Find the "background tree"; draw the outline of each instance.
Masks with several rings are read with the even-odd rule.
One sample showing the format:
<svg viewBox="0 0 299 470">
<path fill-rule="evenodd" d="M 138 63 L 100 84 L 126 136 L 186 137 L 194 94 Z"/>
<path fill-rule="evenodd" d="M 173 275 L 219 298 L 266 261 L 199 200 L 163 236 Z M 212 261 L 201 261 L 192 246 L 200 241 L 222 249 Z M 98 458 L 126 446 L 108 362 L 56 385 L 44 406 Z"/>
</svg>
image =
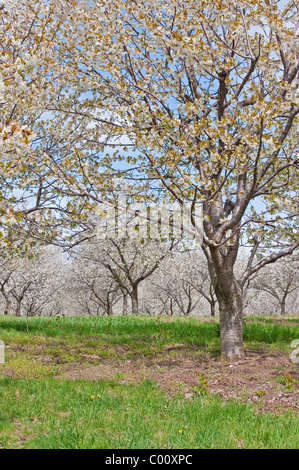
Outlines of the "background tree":
<svg viewBox="0 0 299 470">
<path fill-rule="evenodd" d="M 252 284 L 252 288 L 259 292 L 268 294 L 275 299 L 276 303 L 275 309 L 278 314 L 282 315 L 286 315 L 287 302 L 294 292 L 295 293 L 299 288 L 299 280 L 298 276 L 299 270 L 298 258 L 292 257 L 287 257 L 273 265 L 260 271 L 260 272 L 255 278 Z M 293 301 L 291 305 L 289 302 L 289 308 L 291 309 L 295 306 Z"/>
<path fill-rule="evenodd" d="M 210 307 L 210 313 L 212 317 L 215 316 L 217 309 L 217 301 L 213 285 L 210 276 L 207 263 L 202 253 L 196 251 L 190 253 L 192 270 L 191 268 L 186 276 L 189 283 L 208 303 Z"/>
<path fill-rule="evenodd" d="M 62 293 L 65 288 L 65 280 L 66 274 L 64 261 L 60 253 L 50 248 L 39 248 L 35 247 L 35 251 L 30 256 L 24 257 L 7 257 L 3 262 L 0 271 L 0 291 L 4 301 L 3 310 L 4 314 L 10 314 L 18 316 L 55 315 L 63 311 L 63 297 Z"/>
<path fill-rule="evenodd" d="M 174 247 L 172 243 L 163 245 L 150 240 L 123 238 L 116 237 L 103 240 L 90 242 L 77 248 L 75 255 L 80 261 L 84 260 L 89 269 L 94 265 L 101 273 L 105 268 L 106 272 L 106 290 L 108 282 L 110 287 L 110 295 L 114 295 L 114 299 L 117 292 L 122 294 L 125 302 L 128 295 L 131 300 L 131 308 L 132 314 L 139 314 L 139 301 L 138 290 L 140 283 L 152 275 L 169 252 Z M 95 275 L 89 271 L 90 280 L 88 282 L 91 287 L 95 281 Z M 99 299 L 101 295 L 103 300 L 103 295 L 99 293 L 95 294 L 96 290 L 95 285 L 93 295 Z"/>
<path fill-rule="evenodd" d="M 216 300 L 211 293 L 211 284 L 206 260 L 199 249 L 183 250 L 181 246 L 176 249 L 172 250 L 172 253 L 150 279 L 146 286 L 146 292 L 151 291 L 151 298 L 147 299 L 149 304 L 146 310 L 154 309 L 160 313 L 165 313 L 168 315 L 175 315 L 179 314 L 187 316 L 191 314 L 195 314 L 202 315 L 207 313 L 207 302 L 210 307 L 211 314 L 215 315 Z"/>
<path fill-rule="evenodd" d="M 122 296 L 122 293 L 119 286 L 111 276 L 109 271 L 99 262 L 99 257 L 98 246 L 88 246 L 82 245 L 73 255 L 73 259 L 71 265 L 71 272 L 68 281 L 70 290 L 79 307 L 78 311 L 80 315 L 88 314 L 89 315 L 114 315 L 114 307 Z"/>
</svg>

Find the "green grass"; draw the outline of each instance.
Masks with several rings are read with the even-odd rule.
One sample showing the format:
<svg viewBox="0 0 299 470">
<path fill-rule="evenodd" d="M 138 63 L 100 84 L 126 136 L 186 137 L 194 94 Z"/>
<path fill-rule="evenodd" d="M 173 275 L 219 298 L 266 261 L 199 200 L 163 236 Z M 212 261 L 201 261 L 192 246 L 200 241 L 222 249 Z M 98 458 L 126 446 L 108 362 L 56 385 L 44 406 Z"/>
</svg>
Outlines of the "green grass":
<svg viewBox="0 0 299 470">
<path fill-rule="evenodd" d="M 178 318 L 174 321 L 168 321 L 162 317 L 99 317 L 88 318 L 84 317 L 29 318 L 27 322 L 24 318 L 8 317 L 0 315 L 0 331 L 1 339 L 6 343 L 22 345 L 34 345 L 42 343 L 47 344 L 47 338 L 51 338 L 51 345 L 56 345 L 59 355 L 59 349 L 66 342 L 70 345 L 74 345 L 83 340 L 85 345 L 90 347 L 102 345 L 107 346 L 121 345 L 130 347 L 132 351 L 151 352 L 162 350 L 167 345 L 176 342 L 198 346 L 211 345 L 219 350 L 219 324 L 217 320 L 210 322 L 205 322 L 192 318 Z M 247 344 L 261 343 L 272 344 L 279 348 L 290 342 L 290 338 L 299 338 L 299 320 L 293 316 L 292 322 L 297 322 L 297 326 L 287 326 L 269 323 L 265 324 L 263 317 L 254 317 L 244 327 L 244 339 Z"/>
<path fill-rule="evenodd" d="M 162 318 L 136 317 L 110 317 L 84 318 L 80 317 L 72 318 L 63 317 L 51 318 L 31 318 L 27 320 L 23 318 L 0 316 L 0 337 L 6 345 L 6 360 L 11 370 L 21 377 L 28 378 L 38 378 L 55 376 L 65 364 L 74 363 L 80 360 L 81 355 L 85 353 L 85 363 L 90 356 L 90 363 L 97 364 L 103 358 L 117 359 L 120 355 L 129 359 L 133 356 L 148 357 L 164 351 L 165 347 L 179 343 L 199 351 L 206 346 L 210 347 L 211 352 L 218 353 L 220 345 L 219 338 L 219 325 L 215 323 L 202 323 L 192 319 L 179 319 L 173 322 L 166 321 Z M 44 357 L 49 361 L 37 362 Z"/>
<path fill-rule="evenodd" d="M 264 344 L 269 346 L 269 344 L 280 350 L 285 350 L 289 348 L 290 342 L 294 339 L 299 338 L 299 321 L 297 326 L 288 326 L 277 324 L 266 324 L 255 322 L 257 323 L 249 323 L 244 326 L 244 333 L 243 335 L 245 344 L 258 345 Z"/>
<path fill-rule="evenodd" d="M 116 382 L 100 381 L 102 382 L 56 380 L 52 379 L 31 381 L 2 378 L 0 382 L 1 413 L 0 424 L 0 445 L 5 448 L 109 448 L 191 448 L 294 448 L 298 447 L 299 419 L 290 413 L 278 416 L 267 413 L 256 415 L 250 406 L 232 401 L 225 403 L 217 396 L 203 396 L 190 401 L 179 395 L 169 398 L 157 388 L 156 384 L 146 381 L 138 385 L 121 385 Z"/>
<path fill-rule="evenodd" d="M 85 364 L 101 364 L 101 360 L 136 357 L 146 358 L 161 354 L 170 346 L 181 345 L 197 355 L 207 351 L 219 356 L 219 324 L 217 320 L 209 322 L 192 318 L 169 319 L 144 317 L 82 318 L 21 318 L 0 316 L 0 338 L 6 345 L 6 363 L 0 366 L 0 448 L 239 448 L 298 448 L 299 422 L 298 416 L 287 413 L 276 414 L 256 412 L 255 408 L 238 400 L 224 401 L 218 396 L 203 392 L 194 398 L 185 398 L 184 392 L 169 397 L 155 382 L 145 381 L 135 384 L 122 383 L 122 375 L 118 374 L 110 381 L 67 380 L 54 378 L 70 364 L 77 364 L 80 368 L 83 355 Z M 250 349 L 254 347 L 286 351 L 292 339 L 299 338 L 299 319 L 292 317 L 292 325 L 288 326 L 267 322 L 259 323 L 259 318 L 253 317 L 244 328 L 245 347 Z M 1 376 L 1 368 L 8 368 L 14 377 Z"/>
<path fill-rule="evenodd" d="M 185 341 L 198 344 L 204 344 L 218 336 L 219 328 L 217 323 L 201 323 L 192 318 L 182 318 L 172 322 L 166 322 L 160 317 L 153 318 L 149 317 L 96 317 L 90 318 L 76 317 L 68 318 L 64 317 L 48 318 L 28 318 L 28 333 L 25 319 L 21 318 L 0 316 L 1 337 L 5 339 L 15 338 L 23 344 L 30 343 L 32 338 L 35 340 L 40 336 L 44 337 L 59 338 L 67 336 L 69 341 L 75 343 L 81 336 L 105 340 L 109 338 L 109 342 L 116 344 L 122 344 L 140 342 L 150 342 L 152 337 L 161 341 L 167 344 L 167 339 L 179 341 Z"/>
</svg>

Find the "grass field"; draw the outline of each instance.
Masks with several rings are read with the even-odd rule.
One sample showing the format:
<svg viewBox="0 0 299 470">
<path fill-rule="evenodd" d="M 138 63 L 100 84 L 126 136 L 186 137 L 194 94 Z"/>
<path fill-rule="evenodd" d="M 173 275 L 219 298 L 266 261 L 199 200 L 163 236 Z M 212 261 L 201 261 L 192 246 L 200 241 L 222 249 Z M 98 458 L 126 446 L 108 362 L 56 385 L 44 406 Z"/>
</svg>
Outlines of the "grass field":
<svg viewBox="0 0 299 470">
<path fill-rule="evenodd" d="M 21 318 L 0 316 L 0 338 L 6 345 L 6 362 L 0 365 L 0 448 L 167 448 L 297 448 L 299 443 L 298 366 L 290 361 L 290 342 L 299 337 L 299 319 L 294 317 L 283 318 L 247 318 L 244 332 L 246 358 L 231 363 L 223 362 L 219 357 L 219 323 L 210 319 L 149 317 L 53 318 Z"/>
</svg>

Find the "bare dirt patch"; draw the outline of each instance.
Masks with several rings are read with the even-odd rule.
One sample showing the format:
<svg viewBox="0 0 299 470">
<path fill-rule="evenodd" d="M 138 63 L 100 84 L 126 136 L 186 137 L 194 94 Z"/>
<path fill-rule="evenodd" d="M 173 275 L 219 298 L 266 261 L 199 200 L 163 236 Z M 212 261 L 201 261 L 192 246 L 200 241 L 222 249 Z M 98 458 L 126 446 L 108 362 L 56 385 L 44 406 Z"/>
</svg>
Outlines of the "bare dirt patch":
<svg viewBox="0 0 299 470">
<path fill-rule="evenodd" d="M 162 353 L 149 358 L 136 357 L 129 360 L 122 358 L 116 359 L 106 358 L 102 360 L 100 365 L 85 366 L 84 363 L 69 365 L 64 373 L 58 378 L 97 380 L 118 378 L 121 383 L 135 383 L 145 379 L 155 381 L 171 395 L 180 391 L 184 393 L 186 398 L 192 399 L 202 393 L 218 394 L 225 399 L 233 398 L 254 404 L 258 410 L 264 411 L 268 410 L 277 413 L 289 410 L 299 414 L 299 367 L 290 362 L 288 354 L 279 352 L 269 352 L 262 350 L 247 350 L 246 358 L 230 363 L 226 362 L 204 351 L 199 354 L 194 354 L 182 344 L 177 344 L 167 349 Z M 207 385 L 202 385 L 203 380 Z"/>
</svg>

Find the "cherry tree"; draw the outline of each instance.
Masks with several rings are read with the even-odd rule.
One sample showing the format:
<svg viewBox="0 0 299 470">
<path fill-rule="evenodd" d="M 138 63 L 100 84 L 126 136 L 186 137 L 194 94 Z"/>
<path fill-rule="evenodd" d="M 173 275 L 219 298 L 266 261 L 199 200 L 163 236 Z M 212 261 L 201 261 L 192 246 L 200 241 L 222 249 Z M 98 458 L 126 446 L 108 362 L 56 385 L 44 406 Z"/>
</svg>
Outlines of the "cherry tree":
<svg viewBox="0 0 299 470">
<path fill-rule="evenodd" d="M 50 30 L 55 33 L 40 57 L 40 64 L 25 72 L 27 77 L 44 68 L 43 78 L 33 83 L 38 92 L 34 104 L 21 96 L 18 100 L 27 105 L 32 127 L 37 134 L 34 154 L 26 163 L 26 168 L 35 178 L 32 191 L 36 200 L 35 206 L 22 211 L 27 223 L 38 232 L 39 227 L 71 228 L 85 220 L 87 214 L 94 206 L 116 202 L 109 196 L 112 180 L 120 176 L 131 183 L 138 198 L 156 198 L 162 194 L 165 200 L 189 205 L 194 232 L 201 230 L 191 211 L 197 204 L 203 208 L 203 250 L 208 262 L 210 277 L 220 310 L 221 354 L 225 357 L 235 357 L 244 355 L 242 334 L 243 316 L 243 287 L 248 278 L 264 266 L 292 253 L 299 244 L 295 229 L 298 213 L 296 174 L 298 167 L 298 119 L 299 111 L 298 84 L 298 3 L 292 0 L 219 1 L 189 1 L 159 0 L 147 1 L 103 0 L 72 2 L 47 2 L 47 8 L 53 11 Z M 234 268 L 242 236 L 254 249 L 241 280 L 236 277 Z M 265 247 L 263 259 L 256 259 L 256 243 Z M 50 113 L 39 120 L 33 120 L 41 109 Z M 45 17 L 36 15 L 35 22 L 43 22 Z M 47 221 L 59 216 L 56 225 Z M 69 198 L 67 205 L 59 198 Z M 125 168 L 119 164 L 126 161 Z"/>
<path fill-rule="evenodd" d="M 212 317 L 215 316 L 217 309 L 217 300 L 215 294 L 214 287 L 211 281 L 208 268 L 207 262 L 202 253 L 194 252 L 189 253 L 191 268 L 188 272 L 187 277 L 189 283 L 208 303 L 210 307 L 210 313 Z"/>
<path fill-rule="evenodd" d="M 181 247 L 173 250 L 162 265 L 150 279 L 145 288 L 145 290 L 143 302 L 148 304 L 147 311 L 155 309 L 158 313 L 165 313 L 172 316 L 173 315 L 181 314 L 188 317 L 190 314 L 199 315 L 206 314 L 207 310 L 205 303 L 209 303 L 211 316 L 214 316 L 216 312 L 216 300 L 213 293 L 206 260 L 203 255 L 199 250 L 182 250 Z M 151 293 L 150 298 L 145 295 L 149 292 Z"/>
<path fill-rule="evenodd" d="M 299 270 L 298 257 L 286 257 L 272 266 L 268 266 L 260 271 L 253 281 L 252 286 L 257 292 L 265 293 L 275 301 L 276 305 L 274 305 L 275 310 L 281 315 L 286 315 L 287 301 L 288 303 L 288 308 L 291 314 L 295 302 L 294 294 L 299 290 L 299 283 L 298 276 Z M 292 297 L 292 305 L 288 300 Z"/>
<path fill-rule="evenodd" d="M 1 265 L 0 276 L 0 290 L 5 302 L 4 310 L 4 314 L 8 315 L 11 314 L 12 306 L 12 290 L 13 288 L 10 282 L 10 279 L 12 275 L 12 271 L 11 269 L 7 269 L 6 265 L 8 260 L 4 260 Z"/>
<path fill-rule="evenodd" d="M 79 309 L 72 308 L 73 311 L 78 310 L 79 314 L 98 315 L 114 315 L 114 307 L 118 302 L 122 296 L 121 290 L 117 282 L 111 277 L 109 272 L 102 264 L 98 262 L 99 255 L 97 247 L 83 244 L 72 255 L 71 271 L 68 276 L 66 288 L 69 294 L 79 304 Z"/>
<path fill-rule="evenodd" d="M 61 312 L 63 308 L 63 295 L 65 272 L 65 265 L 60 253 L 50 248 L 36 248 L 33 252 L 26 257 L 5 257 L 0 268 L 0 289 L 4 302 L 4 314 L 13 314 L 17 316 L 23 315 L 28 316 L 55 315 Z"/>
<path fill-rule="evenodd" d="M 114 295 L 115 303 L 117 300 L 115 297 L 117 293 L 121 292 L 124 303 L 124 314 L 126 314 L 126 305 L 127 297 L 131 298 L 131 308 L 132 314 L 139 314 L 139 298 L 138 291 L 141 283 L 155 272 L 174 245 L 173 243 L 163 245 L 150 240 L 144 240 L 137 237 L 134 239 L 126 237 L 122 238 L 115 237 L 102 240 L 96 240 L 79 246 L 74 252 L 76 258 L 85 263 L 89 280 L 86 281 L 93 290 L 93 296 L 99 302 L 101 295 L 99 288 L 97 293 L 95 286 L 96 275 L 92 273 L 92 267 L 102 272 L 104 267 L 106 271 L 106 280 L 101 278 L 100 283 L 106 282 L 106 287 L 101 288 L 106 290 L 106 295 L 108 295 L 107 285 L 109 285 L 109 294 Z"/>
<path fill-rule="evenodd" d="M 34 199 L 38 202 L 41 197 L 42 176 L 28 171 L 28 161 L 35 156 L 35 140 L 39 137 L 36 131 L 45 110 L 45 105 L 51 92 L 47 75 L 47 63 L 51 61 L 52 42 L 59 29 L 59 20 L 56 15 L 57 9 L 52 3 L 33 0 L 6 0 L 0 3 L 0 51 L 1 55 L 0 64 L 0 168 L 0 225 L 3 243 L 11 226 L 18 225 L 28 207 L 28 201 L 32 211 Z M 8 250 L 11 245 L 7 239 Z"/>
</svg>

